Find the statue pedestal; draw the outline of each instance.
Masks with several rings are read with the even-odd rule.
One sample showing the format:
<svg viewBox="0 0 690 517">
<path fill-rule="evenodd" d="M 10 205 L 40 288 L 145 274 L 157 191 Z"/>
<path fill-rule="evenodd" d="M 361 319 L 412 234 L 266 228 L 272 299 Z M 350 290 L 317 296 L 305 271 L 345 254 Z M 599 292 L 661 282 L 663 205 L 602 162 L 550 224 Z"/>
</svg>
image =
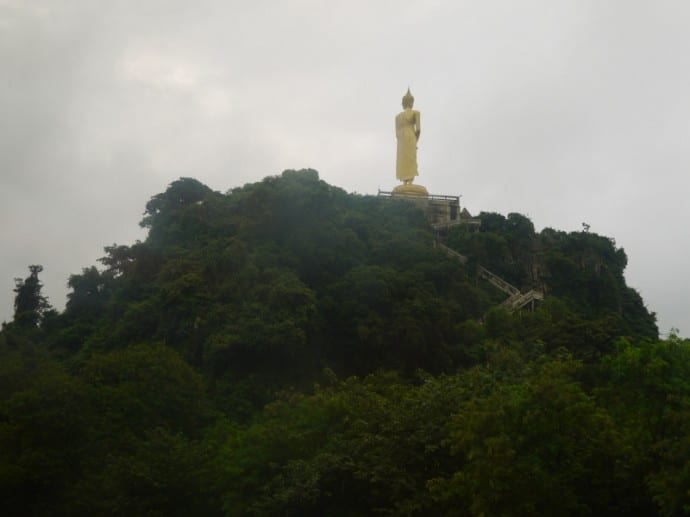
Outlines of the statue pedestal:
<svg viewBox="0 0 690 517">
<path fill-rule="evenodd" d="M 393 196 L 397 195 L 412 196 L 419 196 L 428 197 L 429 195 L 428 190 L 423 186 L 409 183 L 396 186 L 393 190 L 392 193 Z"/>
</svg>

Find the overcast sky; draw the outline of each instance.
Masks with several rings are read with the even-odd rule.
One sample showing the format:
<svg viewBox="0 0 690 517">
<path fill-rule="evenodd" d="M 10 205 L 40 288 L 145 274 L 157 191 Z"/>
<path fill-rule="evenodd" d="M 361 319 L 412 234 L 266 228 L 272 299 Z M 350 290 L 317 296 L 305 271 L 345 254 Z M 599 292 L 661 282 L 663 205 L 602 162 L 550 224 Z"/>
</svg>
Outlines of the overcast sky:
<svg viewBox="0 0 690 517">
<path fill-rule="evenodd" d="M 372 194 L 395 187 L 393 119 L 409 84 L 422 115 L 418 181 L 432 193 L 458 195 L 469 211 L 519 212 L 531 217 L 536 227 L 578 232 L 586 221 L 594 232 L 612 237 L 628 254 L 627 282 L 640 291 L 649 309 L 656 312 L 662 334 L 676 326 L 684 336 L 690 336 L 690 141 L 690 3 L 686 0 L 392 0 L 59 1 L 0 0 L 0 321 L 12 319 L 14 277 L 27 277 L 29 264 L 42 264 L 44 289 L 54 307 L 64 308 L 67 277 L 96 262 L 106 244 L 129 244 L 146 236 L 138 226 L 146 201 L 180 176 L 192 176 L 220 192 L 292 168 L 315 167 L 323 180 L 352 192 Z"/>
</svg>

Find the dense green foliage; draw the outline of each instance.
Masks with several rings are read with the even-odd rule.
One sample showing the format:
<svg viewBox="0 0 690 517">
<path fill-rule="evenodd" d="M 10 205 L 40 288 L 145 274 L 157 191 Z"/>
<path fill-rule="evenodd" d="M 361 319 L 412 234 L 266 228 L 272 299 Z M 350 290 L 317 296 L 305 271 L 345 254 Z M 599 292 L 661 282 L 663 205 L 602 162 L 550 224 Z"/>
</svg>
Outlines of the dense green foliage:
<svg viewBox="0 0 690 517">
<path fill-rule="evenodd" d="M 30 278 L 17 282 L 15 318 L 0 332 L 0 491 L 6 511 L 13 515 L 579 515 L 677 515 L 690 509 L 690 343 L 675 336 L 659 341 L 654 317 L 624 280 L 625 253 L 610 239 L 586 232 L 535 231 L 531 221 L 520 215 L 481 214 L 481 228 L 455 227 L 445 237 L 447 244 L 471 259 L 465 266 L 433 247 L 434 235 L 421 211 L 409 202 L 348 194 L 319 180 L 315 171 L 291 171 L 221 194 L 190 178 L 181 178 L 147 204 L 142 225 L 150 231 L 145 242 L 107 246 L 101 269 L 92 266 L 70 277 L 67 306 L 61 314 L 50 310 L 40 292 L 39 266 L 32 266 Z M 498 306 L 505 296 L 477 275 L 480 264 L 523 289 L 538 288 L 548 295 L 535 311 L 507 312 Z"/>
</svg>

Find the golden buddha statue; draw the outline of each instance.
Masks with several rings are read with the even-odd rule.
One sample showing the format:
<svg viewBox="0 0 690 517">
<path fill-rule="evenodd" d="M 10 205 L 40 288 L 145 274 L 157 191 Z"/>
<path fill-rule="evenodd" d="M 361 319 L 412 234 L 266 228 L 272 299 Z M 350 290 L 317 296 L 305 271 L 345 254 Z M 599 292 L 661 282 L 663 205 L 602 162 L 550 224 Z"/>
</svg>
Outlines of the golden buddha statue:
<svg viewBox="0 0 690 517">
<path fill-rule="evenodd" d="M 420 115 L 419 111 L 413 109 L 414 99 L 409 88 L 402 100 L 403 111 L 398 114 L 395 119 L 395 124 L 397 143 L 396 178 L 404 182 L 393 190 L 396 193 L 427 195 L 426 189 L 420 185 L 412 185 L 414 177 L 418 175 L 417 154 L 417 143 L 421 132 Z"/>
</svg>

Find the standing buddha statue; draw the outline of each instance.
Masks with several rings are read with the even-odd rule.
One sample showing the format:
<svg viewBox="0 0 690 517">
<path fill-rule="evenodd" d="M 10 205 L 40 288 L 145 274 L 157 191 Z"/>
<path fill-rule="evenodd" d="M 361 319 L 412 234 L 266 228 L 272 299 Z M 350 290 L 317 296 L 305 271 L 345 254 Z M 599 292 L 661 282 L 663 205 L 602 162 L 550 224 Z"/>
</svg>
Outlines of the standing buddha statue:
<svg viewBox="0 0 690 517">
<path fill-rule="evenodd" d="M 418 176 L 417 153 L 417 144 L 421 131 L 420 112 L 413 109 L 414 99 L 409 88 L 402 100 L 403 111 L 398 114 L 395 119 L 395 124 L 397 143 L 396 170 L 396 177 L 404 183 L 394 189 L 394 193 L 417 194 L 427 194 L 426 189 L 420 185 L 412 185 L 414 178 Z"/>
</svg>

